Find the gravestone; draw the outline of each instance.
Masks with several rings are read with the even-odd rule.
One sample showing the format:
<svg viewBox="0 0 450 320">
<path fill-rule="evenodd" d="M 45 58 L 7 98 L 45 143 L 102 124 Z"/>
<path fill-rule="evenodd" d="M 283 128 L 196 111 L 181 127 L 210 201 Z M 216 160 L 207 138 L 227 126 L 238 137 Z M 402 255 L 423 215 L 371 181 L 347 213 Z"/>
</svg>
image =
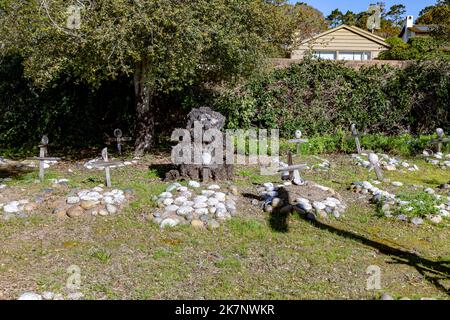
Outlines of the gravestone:
<svg viewBox="0 0 450 320">
<path fill-rule="evenodd" d="M 50 157 L 48 157 L 48 149 L 49 141 L 48 136 L 44 135 L 41 140 L 41 144 L 38 146 L 40 151 L 39 150 L 39 155 L 38 157 L 26 158 L 29 160 L 38 160 L 39 162 L 39 179 L 42 183 L 44 181 L 45 171 L 45 161 L 56 161 L 60 160 L 60 158 Z"/>
<path fill-rule="evenodd" d="M 91 165 L 98 168 L 104 168 L 105 172 L 105 178 L 106 186 L 110 188 L 112 187 L 111 180 L 110 169 L 111 167 L 119 165 L 123 163 L 119 161 L 109 161 L 108 152 L 106 147 L 102 151 L 102 155 L 103 161 L 99 161 Z"/>
<path fill-rule="evenodd" d="M 369 153 L 369 161 L 373 167 L 376 174 L 377 178 L 379 181 L 383 181 L 383 177 L 381 169 L 379 163 L 379 158 L 375 153 L 371 153 L 370 155 Z"/>
<path fill-rule="evenodd" d="M 132 138 L 130 137 L 124 137 L 122 132 L 121 129 L 115 129 L 114 132 L 114 138 L 109 138 L 108 141 L 111 142 L 116 142 L 116 144 L 117 150 L 119 155 L 122 155 L 122 142 L 127 142 L 132 141 Z"/>
<path fill-rule="evenodd" d="M 450 138 L 444 138 L 444 136 L 445 134 L 443 129 L 442 128 L 438 128 L 436 131 L 438 138 L 434 140 L 430 141 L 430 144 L 437 145 L 437 152 L 440 153 L 442 152 L 442 147 L 444 143 L 448 143 L 450 142 Z"/>
<path fill-rule="evenodd" d="M 308 140 L 306 139 L 302 139 L 302 132 L 299 130 L 298 129 L 295 133 L 295 139 L 288 140 L 288 143 L 295 143 L 297 147 L 297 155 L 300 155 L 301 151 L 301 145 L 305 143 L 308 143 Z"/>
<path fill-rule="evenodd" d="M 225 180 L 231 180 L 233 176 L 233 164 L 226 164 L 226 151 L 225 153 L 226 139 L 223 135 L 223 163 L 221 164 L 212 163 L 213 141 L 204 141 L 202 138 L 202 144 L 199 146 L 194 146 L 194 148 L 201 148 L 202 152 L 202 164 L 195 164 L 192 157 L 190 162 L 179 164 L 177 169 L 166 172 L 166 181 L 182 179 L 198 180 L 200 179 L 205 182 L 212 180 L 218 181 Z M 186 129 L 190 132 L 191 141 L 195 142 L 195 124 L 200 125 L 203 133 L 207 130 L 212 129 L 222 130 L 225 124 L 226 118 L 221 114 L 212 110 L 207 107 L 202 107 L 197 109 L 193 109 L 187 116 L 187 124 Z"/>
<path fill-rule="evenodd" d="M 352 124 L 351 127 L 352 136 L 354 137 L 357 150 L 357 153 L 360 154 L 362 153 L 361 145 L 360 143 L 359 136 L 360 136 L 357 129 L 355 124 Z"/>
</svg>

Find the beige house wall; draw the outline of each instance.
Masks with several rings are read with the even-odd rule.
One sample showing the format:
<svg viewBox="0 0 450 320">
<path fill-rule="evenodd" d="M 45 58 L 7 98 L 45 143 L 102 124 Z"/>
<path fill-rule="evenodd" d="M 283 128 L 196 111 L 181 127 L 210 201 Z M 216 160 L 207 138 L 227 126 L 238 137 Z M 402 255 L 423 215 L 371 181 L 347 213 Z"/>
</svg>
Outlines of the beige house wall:
<svg viewBox="0 0 450 320">
<path fill-rule="evenodd" d="M 378 57 L 379 53 L 388 49 L 386 45 L 381 44 L 382 40 L 377 42 L 362 35 L 345 28 L 338 28 L 337 30 L 314 39 L 312 39 L 307 42 L 302 43 L 297 49 L 293 51 L 291 58 L 294 59 L 301 59 L 309 50 L 316 51 L 350 52 L 370 52 L 371 54 L 370 60 Z"/>
</svg>

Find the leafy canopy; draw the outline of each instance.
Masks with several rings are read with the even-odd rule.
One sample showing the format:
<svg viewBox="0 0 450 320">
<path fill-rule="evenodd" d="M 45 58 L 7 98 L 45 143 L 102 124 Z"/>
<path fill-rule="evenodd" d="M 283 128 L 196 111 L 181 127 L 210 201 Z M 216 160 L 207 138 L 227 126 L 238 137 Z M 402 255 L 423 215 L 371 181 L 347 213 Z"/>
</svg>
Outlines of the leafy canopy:
<svg viewBox="0 0 450 320">
<path fill-rule="evenodd" d="M 250 73 L 270 50 L 268 27 L 270 23 L 267 7 L 273 4 L 269 1 L 251 0 L 244 1 L 238 0 L 104 0 L 100 1 L 78 0 L 32 0 L 28 1 L 0 0 L 0 38 L 3 42 L 0 54 L 19 53 L 25 58 L 25 73 L 38 84 L 44 86 L 53 80 L 63 71 L 68 71 L 88 83 L 99 84 L 103 79 L 114 78 L 121 74 L 133 74 L 139 64 L 144 62 L 149 66 L 147 80 L 154 88 L 165 91 L 174 90 L 198 81 L 219 81 Z M 80 10 L 80 28 L 71 28 L 68 20 L 71 16 L 68 5 L 77 5 Z"/>
</svg>

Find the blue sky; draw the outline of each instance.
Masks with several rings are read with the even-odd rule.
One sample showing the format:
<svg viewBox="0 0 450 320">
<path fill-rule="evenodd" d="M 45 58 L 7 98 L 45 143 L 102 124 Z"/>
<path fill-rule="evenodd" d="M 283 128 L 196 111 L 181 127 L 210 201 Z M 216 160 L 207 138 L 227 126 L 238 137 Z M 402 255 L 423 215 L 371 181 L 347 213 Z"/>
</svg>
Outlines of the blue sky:
<svg viewBox="0 0 450 320">
<path fill-rule="evenodd" d="M 337 8 L 344 12 L 348 10 L 358 13 L 364 11 L 368 9 L 369 4 L 378 2 L 375 0 L 312 0 L 307 0 L 299 1 L 291 0 L 290 3 L 300 2 L 304 2 L 318 9 L 323 12 L 325 16 L 329 15 L 331 11 Z M 388 8 L 395 4 L 405 4 L 407 11 L 407 15 L 412 15 L 416 18 L 421 10 L 427 6 L 433 5 L 438 1 L 434 0 L 385 0 L 386 6 Z"/>
</svg>

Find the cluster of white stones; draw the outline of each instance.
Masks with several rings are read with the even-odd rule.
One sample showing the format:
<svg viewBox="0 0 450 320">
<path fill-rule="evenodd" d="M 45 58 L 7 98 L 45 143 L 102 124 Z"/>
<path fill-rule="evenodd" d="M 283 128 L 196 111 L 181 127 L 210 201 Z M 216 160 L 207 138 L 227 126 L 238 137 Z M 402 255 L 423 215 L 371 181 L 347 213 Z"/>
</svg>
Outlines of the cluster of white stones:
<svg viewBox="0 0 450 320">
<path fill-rule="evenodd" d="M 406 169 L 409 171 L 417 171 L 420 169 L 416 164 L 412 165 L 405 161 L 395 158 L 389 156 L 385 154 L 378 154 L 379 159 L 380 159 L 379 163 L 381 168 L 387 171 L 394 171 L 402 169 Z M 363 153 L 361 154 L 352 154 L 352 159 L 356 164 L 368 169 L 372 168 L 372 164 L 368 161 L 368 154 Z"/>
<path fill-rule="evenodd" d="M 287 199 L 281 199 L 279 193 L 280 189 L 290 185 L 288 184 L 279 185 L 275 186 L 273 183 L 269 182 L 264 184 L 262 188 L 259 189 L 263 203 L 263 207 L 266 212 L 270 213 L 277 209 L 282 213 L 288 213 L 294 211 L 298 212 L 302 214 L 306 214 L 309 219 L 315 220 L 318 216 L 326 219 L 329 215 L 333 215 L 335 218 L 339 218 L 346 210 L 346 205 L 344 204 L 338 199 L 334 197 L 327 197 L 319 201 L 314 201 L 304 197 L 295 198 L 294 203 L 288 203 Z M 313 185 L 323 191 L 330 191 L 330 188 L 319 185 Z"/>
<path fill-rule="evenodd" d="M 21 161 L 21 164 L 31 168 L 35 168 L 39 167 L 39 161 L 37 160 L 25 160 Z M 44 160 L 44 169 L 46 169 L 51 168 L 49 167 L 58 163 L 58 161 L 56 160 Z"/>
<path fill-rule="evenodd" d="M 322 162 L 318 163 L 320 164 L 316 164 L 312 166 L 313 169 L 327 171 L 330 169 L 331 165 L 329 161 L 330 160 L 325 159 L 315 156 L 314 157 L 314 158 Z"/>
<path fill-rule="evenodd" d="M 103 167 L 96 167 L 95 164 L 96 162 L 103 161 L 103 159 L 97 158 L 99 159 L 94 159 L 90 160 L 84 164 L 84 167 L 90 170 L 95 169 L 99 170 L 100 171 L 106 169 Z M 110 168 L 116 168 L 134 165 L 138 164 L 138 159 L 136 158 L 130 161 L 125 161 L 120 164 L 110 166 Z M 111 161 L 115 161 L 115 159 L 110 159 Z"/>
<path fill-rule="evenodd" d="M 117 213 L 122 205 L 127 201 L 126 193 L 122 190 L 116 189 L 109 191 L 105 191 L 101 185 L 88 190 L 79 190 L 81 191 L 71 193 L 66 200 L 66 205 L 55 209 L 53 213 L 59 217 L 63 217 L 67 216 L 72 218 L 84 215 L 103 216 L 112 215 Z"/>
<path fill-rule="evenodd" d="M 414 210 L 415 201 L 405 201 L 398 198 L 393 194 L 374 186 L 368 181 L 362 182 L 354 182 L 350 188 L 353 192 L 363 194 L 369 194 L 372 196 L 371 201 L 379 206 L 381 211 L 386 218 L 395 218 L 401 221 L 409 221 L 416 225 L 420 225 L 424 222 L 422 218 L 416 217 L 409 218 L 403 214 L 393 215 L 394 210 L 399 207 L 403 207 L 406 212 Z M 424 216 L 429 220 L 435 223 L 440 223 L 445 218 L 450 217 L 450 197 L 445 197 L 435 194 L 435 190 L 428 188 L 423 191 L 433 195 L 435 198 L 442 203 L 434 207 L 439 210 L 439 215 L 431 215 L 424 212 Z"/>
<path fill-rule="evenodd" d="M 28 216 L 27 212 L 28 213 L 32 212 L 36 207 L 36 205 L 32 203 L 30 203 L 30 201 L 26 199 L 20 199 L 22 200 L 12 201 L 8 203 L 0 203 L 0 208 L 3 212 L 2 219 L 5 220 L 9 220 L 12 218 L 27 218 Z"/>
<path fill-rule="evenodd" d="M 83 293 L 79 292 L 74 292 L 68 293 L 64 298 L 64 295 L 60 293 L 56 293 L 48 291 L 41 294 L 40 294 L 32 292 L 26 292 L 20 295 L 21 296 L 17 299 L 20 300 L 30 300 L 28 301 L 35 300 L 80 300 L 84 298 L 84 297 Z"/>
<path fill-rule="evenodd" d="M 426 161 L 431 164 L 434 165 L 439 166 L 443 168 L 450 168 L 450 154 L 436 153 L 431 152 L 433 151 L 429 151 L 425 150 L 424 152 L 423 150 L 423 157 L 424 155 Z"/>
<path fill-rule="evenodd" d="M 168 186 L 165 192 L 161 193 L 155 200 L 159 209 L 152 216 L 152 221 L 160 226 L 161 228 L 174 227 L 180 224 L 189 224 L 197 228 L 217 229 L 220 225 L 220 221 L 225 221 L 237 215 L 236 203 L 238 191 L 235 187 L 230 187 L 230 191 L 225 192 L 221 192 L 221 187 L 218 185 L 210 185 L 204 190 L 200 190 L 201 184 L 195 181 L 190 181 L 187 188 L 178 183 L 175 183 Z"/>
</svg>

